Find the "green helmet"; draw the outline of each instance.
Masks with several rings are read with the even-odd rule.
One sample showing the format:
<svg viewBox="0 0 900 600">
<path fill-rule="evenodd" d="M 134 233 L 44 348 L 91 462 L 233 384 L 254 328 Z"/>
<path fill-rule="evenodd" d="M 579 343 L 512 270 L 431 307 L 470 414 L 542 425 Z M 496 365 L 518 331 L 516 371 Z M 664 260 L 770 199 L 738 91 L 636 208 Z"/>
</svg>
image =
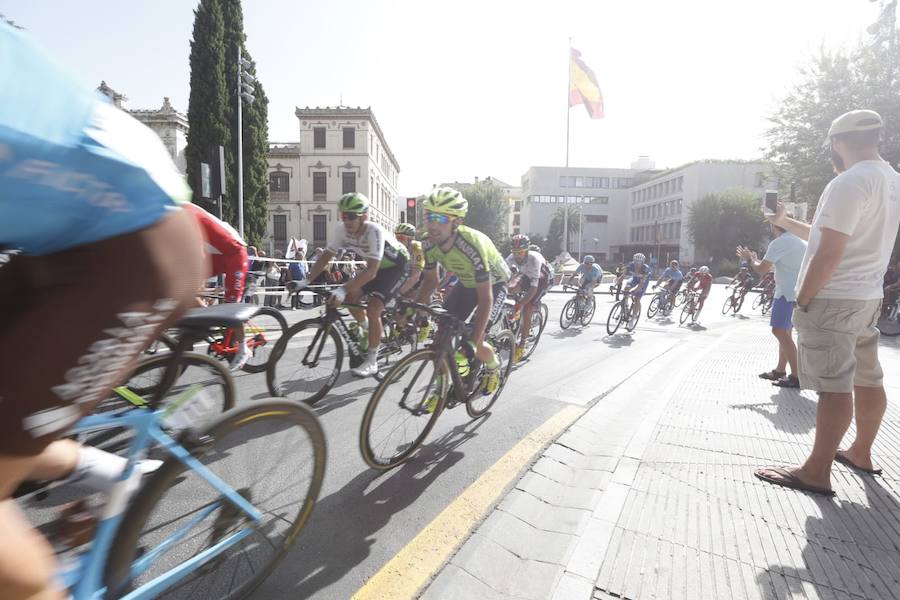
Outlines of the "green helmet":
<svg viewBox="0 0 900 600">
<path fill-rule="evenodd" d="M 367 197 L 361 193 L 352 192 L 343 195 L 340 199 L 338 205 L 339 212 L 346 213 L 353 213 L 358 214 L 367 213 L 369 209 L 369 201 Z"/>
<path fill-rule="evenodd" d="M 459 191 L 445 187 L 437 187 L 425 198 L 424 207 L 425 211 L 448 215 L 448 216 L 464 218 L 467 214 L 468 202 Z"/>
<path fill-rule="evenodd" d="M 412 224 L 408 223 L 401 223 L 396 226 L 394 233 L 398 235 L 404 235 L 412 237 L 415 237 L 416 233 L 416 229 Z"/>
</svg>

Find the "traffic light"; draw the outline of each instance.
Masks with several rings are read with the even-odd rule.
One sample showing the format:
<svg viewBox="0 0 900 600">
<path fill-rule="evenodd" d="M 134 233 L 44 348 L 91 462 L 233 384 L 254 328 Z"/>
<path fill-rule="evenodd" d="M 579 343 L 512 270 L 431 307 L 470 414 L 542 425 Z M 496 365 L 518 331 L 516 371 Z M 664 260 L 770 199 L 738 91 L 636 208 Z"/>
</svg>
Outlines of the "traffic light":
<svg viewBox="0 0 900 600">
<path fill-rule="evenodd" d="M 414 197 L 406 199 L 406 222 L 415 226 L 416 224 L 416 213 L 417 199 Z"/>
</svg>

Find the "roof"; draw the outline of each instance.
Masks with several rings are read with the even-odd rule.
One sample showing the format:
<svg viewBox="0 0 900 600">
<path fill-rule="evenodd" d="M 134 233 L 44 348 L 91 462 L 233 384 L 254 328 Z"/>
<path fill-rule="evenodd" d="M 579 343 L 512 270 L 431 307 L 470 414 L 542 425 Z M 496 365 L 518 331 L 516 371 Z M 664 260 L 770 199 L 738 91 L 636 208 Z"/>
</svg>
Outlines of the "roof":
<svg viewBox="0 0 900 600">
<path fill-rule="evenodd" d="M 370 121 L 380 139 L 389 158 L 398 172 L 400 171 L 400 166 L 389 146 L 371 107 L 349 107 L 339 106 L 337 107 L 317 107 L 313 108 L 307 107 L 301 108 L 295 106 L 295 115 L 299 118 L 303 118 L 312 119 L 316 118 L 327 119 L 331 118 L 338 119 L 354 118 L 363 119 Z"/>
<path fill-rule="evenodd" d="M 643 179 L 631 187 L 636 187 L 655 180 L 669 176 L 676 172 L 698 164 L 726 164 L 741 165 L 764 164 L 775 167 L 775 162 L 761 159 L 757 160 L 735 159 L 702 159 L 686 163 L 674 168 L 658 170 L 650 177 Z"/>
</svg>

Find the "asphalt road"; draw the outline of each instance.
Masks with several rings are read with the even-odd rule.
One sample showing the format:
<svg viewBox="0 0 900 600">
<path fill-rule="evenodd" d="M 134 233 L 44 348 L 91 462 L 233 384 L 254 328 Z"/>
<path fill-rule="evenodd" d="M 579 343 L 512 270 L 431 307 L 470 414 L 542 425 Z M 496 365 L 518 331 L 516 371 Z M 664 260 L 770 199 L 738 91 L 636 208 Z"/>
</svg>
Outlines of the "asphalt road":
<svg viewBox="0 0 900 600">
<path fill-rule="evenodd" d="M 356 380 L 345 370 L 331 394 L 315 407 L 327 433 L 328 463 L 325 483 L 312 518 L 290 553 L 255 595 L 259 598 L 348 598 L 475 480 L 520 440 L 565 407 L 573 404 L 586 406 L 619 385 L 639 385 L 641 369 L 661 354 L 674 351 L 690 336 L 716 336 L 745 318 L 763 318 L 750 310 L 751 294 L 738 316 L 723 316 L 720 309 L 726 293 L 724 287 L 716 284 L 696 328 L 679 327 L 677 308 L 671 318 L 647 320 L 646 309 L 634 334 L 606 336 L 605 324 L 613 299 L 607 295 L 599 295 L 594 321 L 587 327 L 559 328 L 559 314 L 570 294 L 550 293 L 545 298 L 551 317 L 539 346 L 531 359 L 515 368 L 499 401 L 486 418 L 471 422 L 462 407 L 443 413 L 424 448 L 407 463 L 388 473 L 377 472 L 364 465 L 358 450 L 358 435 L 363 409 L 374 387 L 374 380 Z M 237 376 L 238 396 L 246 401 L 267 396 L 264 374 Z M 284 312 L 290 323 L 316 315 L 315 310 Z"/>
</svg>

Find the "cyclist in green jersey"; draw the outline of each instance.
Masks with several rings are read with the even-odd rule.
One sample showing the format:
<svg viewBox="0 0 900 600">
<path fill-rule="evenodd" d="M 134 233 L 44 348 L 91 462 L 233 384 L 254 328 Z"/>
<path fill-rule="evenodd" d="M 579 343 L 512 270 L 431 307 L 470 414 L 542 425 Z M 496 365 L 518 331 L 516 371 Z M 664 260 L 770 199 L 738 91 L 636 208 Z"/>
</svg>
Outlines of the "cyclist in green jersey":
<svg viewBox="0 0 900 600">
<path fill-rule="evenodd" d="M 425 257 L 424 279 L 419 291 L 418 302 L 427 304 L 438 284 L 437 263 L 457 275 L 459 281 L 444 301 L 444 309 L 464 322 L 475 310 L 468 348 L 485 366 L 487 371 L 483 381 L 483 393 L 492 395 L 499 386 L 499 361 L 492 347 L 485 342 L 485 334 L 490 324 L 499 316 L 506 294 L 506 284 L 510 277 L 509 268 L 489 237 L 478 231 L 462 225 L 468 209 L 468 203 L 461 193 L 450 188 L 435 188 L 424 201 L 424 208 L 428 236 L 423 242 Z"/>
</svg>

